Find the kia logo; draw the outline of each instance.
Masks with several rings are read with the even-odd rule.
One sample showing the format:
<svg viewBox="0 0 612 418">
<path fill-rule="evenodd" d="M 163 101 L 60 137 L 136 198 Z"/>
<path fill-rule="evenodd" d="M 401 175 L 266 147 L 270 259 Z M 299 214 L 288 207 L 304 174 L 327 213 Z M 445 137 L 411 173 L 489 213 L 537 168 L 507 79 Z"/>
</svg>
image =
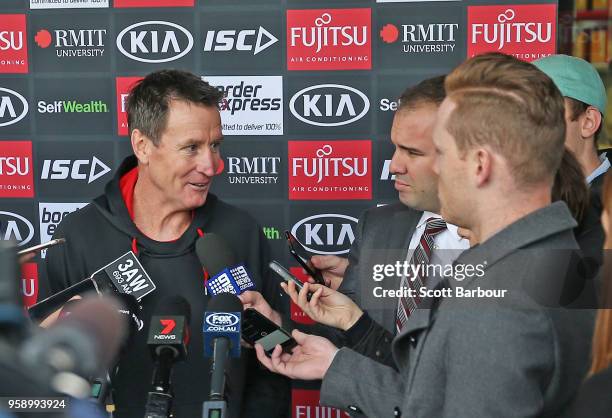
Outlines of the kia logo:
<svg viewBox="0 0 612 418">
<path fill-rule="evenodd" d="M 180 25 L 171 22 L 159 21 L 147 21 L 131 25 L 121 31 L 117 38 L 116 45 L 120 52 L 127 57 L 133 60 L 148 63 L 161 63 L 176 60 L 186 55 L 193 48 L 193 38 L 191 33 Z M 152 53 L 162 57 L 157 58 L 151 58 Z"/>
<path fill-rule="evenodd" d="M 0 127 L 15 124 L 24 118 L 28 111 L 28 102 L 21 94 L 9 89 L 0 87 Z"/>
<path fill-rule="evenodd" d="M 362 92 L 352 87 L 336 84 L 323 84 L 305 88 L 297 92 L 290 100 L 290 109 L 293 115 L 302 122 L 312 125 L 319 126 L 340 126 L 352 123 L 362 118 L 368 111 L 370 107 L 370 103 L 368 97 Z"/>
<path fill-rule="evenodd" d="M 317 254 L 344 254 L 349 252 L 351 245 L 355 238 L 354 233 L 354 228 L 358 224 L 358 219 L 351 216 L 339 214 L 319 214 L 302 219 L 294 225 L 291 231 L 303 244 L 306 249 Z"/>
<path fill-rule="evenodd" d="M 0 211 L 0 240 L 8 241 L 13 240 L 17 242 L 18 246 L 22 246 L 31 241 L 34 235 L 34 226 L 24 217 L 14 213 L 4 211 Z"/>
<path fill-rule="evenodd" d="M 231 313 L 216 313 L 206 317 L 206 323 L 210 326 L 232 327 L 236 325 L 240 322 L 240 318 L 236 315 Z"/>
</svg>

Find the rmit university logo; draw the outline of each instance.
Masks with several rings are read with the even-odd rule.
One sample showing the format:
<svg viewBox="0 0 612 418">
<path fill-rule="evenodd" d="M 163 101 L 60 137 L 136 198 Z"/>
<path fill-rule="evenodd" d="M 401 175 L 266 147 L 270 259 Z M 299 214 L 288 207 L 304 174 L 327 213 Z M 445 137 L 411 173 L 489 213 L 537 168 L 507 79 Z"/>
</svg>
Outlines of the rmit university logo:
<svg viewBox="0 0 612 418">
<path fill-rule="evenodd" d="M 288 141 L 288 151 L 290 163 L 289 172 L 289 200 L 337 200 L 372 199 L 371 152 L 371 141 L 367 140 L 360 141 L 334 141 L 330 142 L 314 141 Z"/>
<path fill-rule="evenodd" d="M 253 157 L 241 157 L 229 156 L 226 158 L 227 166 L 228 182 L 231 184 L 277 184 L 279 176 L 280 157 L 261 156 Z"/>
<path fill-rule="evenodd" d="M 29 141 L 0 141 L 0 198 L 29 198 L 34 197 L 34 185 L 32 161 L 32 143 Z"/>
<path fill-rule="evenodd" d="M 421 54 L 442 53 L 453 52 L 455 48 L 455 39 L 458 28 L 458 23 L 443 23 L 415 24 L 403 24 L 399 26 L 389 23 L 383 26 L 379 33 L 382 40 L 388 44 L 392 44 L 400 40 L 402 45 L 402 51 L 405 53 L 417 53 Z"/>
<path fill-rule="evenodd" d="M 134 85 L 144 77 L 116 77 L 117 116 L 118 130 L 118 136 L 128 136 L 128 127 L 126 106 L 129 92 Z"/>
<path fill-rule="evenodd" d="M 105 44 L 107 33 L 107 29 L 55 29 L 50 31 L 46 29 L 39 29 L 34 38 L 36 44 L 43 49 L 53 46 L 56 56 L 60 58 L 68 57 L 94 57 L 103 56 L 105 51 Z"/>
<path fill-rule="evenodd" d="M 128 26 L 119 33 L 116 42 L 117 47 L 122 54 L 130 59 L 141 62 L 150 63 L 162 63 L 176 60 L 184 56 L 191 51 L 193 44 L 193 36 L 188 30 L 175 23 L 163 21 L 145 21 Z"/>
<path fill-rule="evenodd" d="M 176 327 L 176 323 L 175 320 L 171 319 L 160 319 L 160 322 L 163 328 L 161 331 L 161 334 L 166 335 L 170 334 L 174 329 Z"/>
<path fill-rule="evenodd" d="M 0 73 L 28 73 L 28 56 L 26 32 L 26 18 L 25 14 L 0 14 Z"/>
<path fill-rule="evenodd" d="M 513 55 L 522 60 L 530 61 L 556 53 L 556 4 L 535 4 L 529 5 L 472 6 L 468 6 L 468 57 L 488 52 L 498 52 Z"/>
<path fill-rule="evenodd" d="M 291 112 L 296 118 L 305 123 L 316 126 L 340 126 L 349 124 L 358 121 L 366 115 L 370 107 L 370 103 L 368 98 L 364 93 L 357 89 L 349 86 L 336 84 L 323 84 L 305 88 L 295 93 L 290 102 L 290 108 Z"/>
<path fill-rule="evenodd" d="M 26 99 L 19 93 L 11 89 L 0 87 L 0 128 L 4 126 L 8 126 L 16 123 L 23 119 L 27 115 L 29 107 Z"/>
<path fill-rule="evenodd" d="M 354 9 L 323 9 L 287 10 L 287 60 L 288 70 L 336 70 L 371 69 L 371 8 L 358 8 Z"/>
<path fill-rule="evenodd" d="M 307 217 L 294 224 L 291 230 L 292 234 L 302 242 L 307 250 L 316 254 L 335 255 L 348 253 L 355 238 L 354 229 L 358 223 L 358 219 L 354 217 L 342 214 L 320 214 Z"/>
</svg>

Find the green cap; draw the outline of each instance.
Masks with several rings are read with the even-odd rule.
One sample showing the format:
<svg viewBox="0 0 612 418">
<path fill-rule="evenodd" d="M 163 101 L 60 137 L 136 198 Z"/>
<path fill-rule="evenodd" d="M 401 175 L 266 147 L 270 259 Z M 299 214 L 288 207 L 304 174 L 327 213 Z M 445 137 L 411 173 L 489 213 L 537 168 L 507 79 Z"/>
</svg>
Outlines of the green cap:
<svg viewBox="0 0 612 418">
<path fill-rule="evenodd" d="M 551 78 L 564 97 L 572 98 L 595 107 L 604 115 L 606 111 L 607 97 L 605 87 L 597 71 L 591 64 L 584 60 L 576 57 L 561 54 L 559 55 L 553 55 L 533 61 L 532 63 Z"/>
</svg>

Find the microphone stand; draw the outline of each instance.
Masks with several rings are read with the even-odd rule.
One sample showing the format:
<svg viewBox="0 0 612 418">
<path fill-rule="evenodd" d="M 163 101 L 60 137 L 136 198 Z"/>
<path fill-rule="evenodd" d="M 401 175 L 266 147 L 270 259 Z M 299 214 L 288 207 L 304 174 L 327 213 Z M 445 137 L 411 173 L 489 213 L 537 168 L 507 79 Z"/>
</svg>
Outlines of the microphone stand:
<svg viewBox="0 0 612 418">
<path fill-rule="evenodd" d="M 227 414 L 227 402 L 225 398 L 225 372 L 228 355 L 230 347 L 230 339 L 223 337 L 215 339 L 213 349 L 213 361 L 211 367 L 211 382 L 209 396 L 209 400 L 204 401 L 202 418 L 226 418 Z"/>
<path fill-rule="evenodd" d="M 172 409 L 173 396 L 171 388 L 170 378 L 173 362 L 177 351 L 169 347 L 165 347 L 160 350 L 156 363 L 153 375 L 153 380 L 152 384 L 153 390 L 148 393 L 145 411 L 145 418 L 169 418 L 173 416 Z"/>
</svg>

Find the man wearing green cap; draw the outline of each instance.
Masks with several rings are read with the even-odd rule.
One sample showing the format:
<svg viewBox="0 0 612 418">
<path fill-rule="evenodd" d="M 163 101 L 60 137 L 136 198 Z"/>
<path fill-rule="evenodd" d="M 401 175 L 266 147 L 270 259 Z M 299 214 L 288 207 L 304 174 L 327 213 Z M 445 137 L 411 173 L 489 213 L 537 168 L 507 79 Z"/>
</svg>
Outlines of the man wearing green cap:
<svg viewBox="0 0 612 418">
<path fill-rule="evenodd" d="M 605 87 L 596 69 L 589 63 L 582 59 L 565 55 L 552 55 L 533 62 L 538 68 L 549 76 L 561 92 L 565 99 L 566 138 L 565 144 L 567 148 L 571 150 L 580 163 L 587 181 L 591 187 L 592 192 L 599 197 L 603 181 L 603 176 L 610 167 L 610 163 L 605 154 L 598 156 L 596 143 L 603 125 L 603 118 L 606 108 L 607 100 Z"/>
</svg>

